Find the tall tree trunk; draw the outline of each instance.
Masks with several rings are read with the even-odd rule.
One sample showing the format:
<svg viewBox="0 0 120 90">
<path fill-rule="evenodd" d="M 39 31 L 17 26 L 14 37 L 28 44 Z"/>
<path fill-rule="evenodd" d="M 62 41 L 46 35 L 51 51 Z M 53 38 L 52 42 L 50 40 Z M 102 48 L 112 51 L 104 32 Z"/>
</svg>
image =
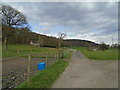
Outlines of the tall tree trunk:
<svg viewBox="0 0 120 90">
<path fill-rule="evenodd" d="M 61 42 L 60 39 L 58 44 L 60 44 L 58 46 L 59 58 L 61 58 Z"/>
</svg>

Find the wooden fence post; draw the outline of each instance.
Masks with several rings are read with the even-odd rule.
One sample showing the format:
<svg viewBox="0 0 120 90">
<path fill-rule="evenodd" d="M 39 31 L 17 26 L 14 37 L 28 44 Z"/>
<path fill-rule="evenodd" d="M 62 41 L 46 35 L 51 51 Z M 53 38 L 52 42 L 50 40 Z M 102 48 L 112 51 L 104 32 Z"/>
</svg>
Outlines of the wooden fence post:
<svg viewBox="0 0 120 90">
<path fill-rule="evenodd" d="M 54 62 L 54 58 L 51 48 L 50 50 L 50 58 L 51 62 L 50 60 L 50 65 Z"/>
<path fill-rule="evenodd" d="M 58 60 L 58 50 L 56 53 L 56 60 Z"/>
<path fill-rule="evenodd" d="M 30 84 L 30 65 L 31 59 L 31 55 L 28 55 L 28 75 L 27 80 L 29 86 Z"/>
</svg>

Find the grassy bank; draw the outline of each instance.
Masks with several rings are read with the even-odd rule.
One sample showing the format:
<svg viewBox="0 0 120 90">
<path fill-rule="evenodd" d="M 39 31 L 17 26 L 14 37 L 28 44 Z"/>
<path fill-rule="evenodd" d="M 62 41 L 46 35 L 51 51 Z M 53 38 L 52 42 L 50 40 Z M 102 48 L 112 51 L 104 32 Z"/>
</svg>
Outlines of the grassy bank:
<svg viewBox="0 0 120 90">
<path fill-rule="evenodd" d="M 102 51 L 101 50 L 95 51 L 89 51 L 84 47 L 73 47 L 73 49 L 75 49 L 79 51 L 83 54 L 90 59 L 101 60 L 118 60 L 118 49 L 116 48 L 109 48 L 108 50 Z"/>
<path fill-rule="evenodd" d="M 41 71 L 35 75 L 36 76 L 31 77 L 30 81 L 30 85 L 29 86 L 27 82 L 26 84 L 26 82 L 17 87 L 18 88 L 50 88 L 53 83 L 54 83 L 57 78 L 59 78 L 60 74 L 65 70 L 65 68 L 68 64 L 69 63 L 62 60 L 58 60 L 55 64 L 42 71 Z"/>
</svg>

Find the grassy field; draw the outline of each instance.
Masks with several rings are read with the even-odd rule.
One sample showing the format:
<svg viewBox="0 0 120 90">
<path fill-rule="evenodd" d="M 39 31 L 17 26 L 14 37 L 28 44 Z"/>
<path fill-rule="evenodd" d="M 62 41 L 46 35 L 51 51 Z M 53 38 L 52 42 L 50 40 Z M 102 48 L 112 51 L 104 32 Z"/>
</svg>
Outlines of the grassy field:
<svg viewBox="0 0 120 90">
<path fill-rule="evenodd" d="M 65 70 L 65 66 L 66 68 L 68 64 L 69 63 L 62 60 L 58 60 L 55 64 L 42 71 L 41 71 L 35 75 L 36 76 L 31 77 L 29 86 L 27 82 L 23 83 L 16 88 L 50 88 L 53 83 L 54 83 L 57 78 L 59 78 L 60 74 Z"/>
<path fill-rule="evenodd" d="M 40 47 L 27 45 L 23 45 L 13 44 L 8 44 L 8 51 L 6 52 L 2 52 L 2 56 L 4 57 L 8 57 L 21 56 L 25 56 L 29 54 L 40 55 L 40 54 L 47 55 L 45 54 L 53 55 L 57 53 L 58 53 L 58 49 L 54 48 L 50 48 Z M 40 57 L 38 56 L 33 56 L 36 57 Z"/>
<path fill-rule="evenodd" d="M 110 48 L 107 50 L 103 51 L 97 50 L 99 51 L 89 51 L 84 47 L 73 47 L 73 49 L 75 49 L 79 51 L 83 54 L 90 59 L 101 60 L 118 60 L 118 49 L 116 48 Z"/>
</svg>

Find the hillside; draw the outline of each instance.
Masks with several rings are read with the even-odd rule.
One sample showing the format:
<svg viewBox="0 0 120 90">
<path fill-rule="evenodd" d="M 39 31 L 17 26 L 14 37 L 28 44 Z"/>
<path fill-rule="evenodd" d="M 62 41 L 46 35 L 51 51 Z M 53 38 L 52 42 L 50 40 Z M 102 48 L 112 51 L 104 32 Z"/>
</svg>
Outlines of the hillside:
<svg viewBox="0 0 120 90">
<path fill-rule="evenodd" d="M 67 39 L 63 41 L 65 42 L 64 45 L 67 46 L 79 46 L 86 47 L 89 46 L 96 47 L 100 44 L 95 43 L 91 41 L 86 40 L 74 39 Z"/>
<path fill-rule="evenodd" d="M 49 47 L 57 47 L 58 45 L 58 38 L 54 37 L 41 34 L 36 33 L 31 31 L 28 27 L 24 28 L 17 28 L 4 25 L 2 25 L 2 36 L 3 34 L 2 39 L 3 42 L 6 36 L 7 38 L 8 43 L 17 44 L 28 44 L 32 41 L 38 41 L 40 44 L 40 46 Z M 90 41 L 77 39 L 65 39 L 67 40 L 63 40 L 62 45 L 63 46 L 84 46 L 82 47 L 86 46 L 84 47 L 89 46 L 96 46 L 99 44 Z"/>
</svg>

